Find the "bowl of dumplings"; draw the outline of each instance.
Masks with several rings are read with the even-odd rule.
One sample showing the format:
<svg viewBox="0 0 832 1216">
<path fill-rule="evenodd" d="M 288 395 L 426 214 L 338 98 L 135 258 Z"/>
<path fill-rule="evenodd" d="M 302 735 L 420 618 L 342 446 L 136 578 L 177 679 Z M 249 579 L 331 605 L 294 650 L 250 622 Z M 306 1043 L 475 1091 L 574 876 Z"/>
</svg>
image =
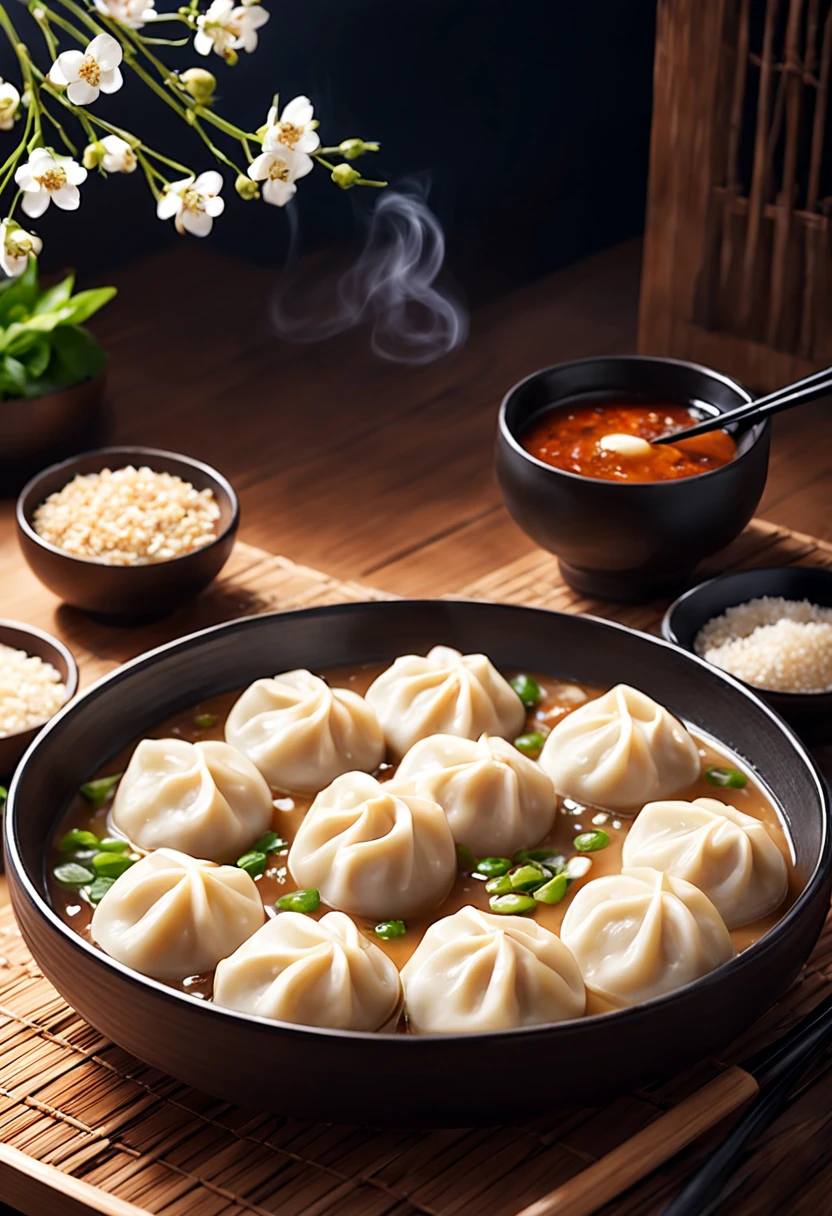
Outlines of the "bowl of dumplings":
<svg viewBox="0 0 832 1216">
<path fill-rule="evenodd" d="M 38 965 L 68 1003 L 108 1038 L 150 1065 L 223 1100 L 307 1119 L 390 1126 L 464 1126 L 525 1118 L 546 1111 L 598 1103 L 678 1071 L 726 1045 L 783 994 L 808 956 L 825 920 L 832 883 L 828 794 L 812 760 L 790 729 L 752 692 L 699 659 L 646 635 L 595 619 L 487 603 L 404 601 L 337 606 L 238 620 L 178 640 L 125 664 L 49 722 L 14 777 L 6 815 L 6 864 L 16 919 Z"/>
</svg>

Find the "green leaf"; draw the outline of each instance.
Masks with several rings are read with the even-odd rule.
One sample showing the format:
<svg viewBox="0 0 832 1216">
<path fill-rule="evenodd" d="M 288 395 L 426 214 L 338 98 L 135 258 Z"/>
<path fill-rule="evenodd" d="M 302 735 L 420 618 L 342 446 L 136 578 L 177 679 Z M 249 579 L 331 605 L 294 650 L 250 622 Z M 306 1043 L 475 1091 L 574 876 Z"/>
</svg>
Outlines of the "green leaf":
<svg viewBox="0 0 832 1216">
<path fill-rule="evenodd" d="M 70 323 L 80 325 L 112 299 L 116 293 L 116 287 L 103 287 L 88 290 L 78 293 L 69 300 L 68 305 L 71 311 L 67 319 Z"/>
<path fill-rule="evenodd" d="M 40 336 L 25 354 L 24 361 L 29 378 L 37 381 L 45 372 L 52 355 L 52 349 L 49 340 L 44 336 Z"/>
<path fill-rule="evenodd" d="M 41 315 L 52 311 L 67 302 L 70 298 L 75 282 L 75 275 L 72 271 L 66 278 L 56 285 L 43 292 L 33 310 L 35 315 Z"/>
<path fill-rule="evenodd" d="M 21 397 L 26 395 L 27 383 L 27 375 L 25 365 L 9 355 L 4 355 L 0 363 L 0 385 L 4 393 L 12 397 Z"/>
<path fill-rule="evenodd" d="M 77 383 L 97 375 L 105 366 L 107 359 L 106 353 L 90 334 L 80 326 L 68 325 L 57 328 L 52 335 L 53 356 L 47 371 L 47 380 L 56 385 L 65 386 Z"/>
</svg>

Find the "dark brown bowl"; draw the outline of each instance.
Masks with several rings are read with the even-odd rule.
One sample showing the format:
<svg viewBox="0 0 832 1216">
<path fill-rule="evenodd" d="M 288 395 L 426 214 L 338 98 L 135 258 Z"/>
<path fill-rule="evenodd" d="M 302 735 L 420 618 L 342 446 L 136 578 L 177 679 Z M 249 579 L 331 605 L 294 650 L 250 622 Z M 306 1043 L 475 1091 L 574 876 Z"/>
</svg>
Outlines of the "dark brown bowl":
<svg viewBox="0 0 832 1216">
<path fill-rule="evenodd" d="M 695 637 L 706 623 L 729 608 L 762 596 L 780 597 L 791 600 L 807 600 L 822 607 L 832 608 L 832 571 L 821 568 L 792 566 L 751 569 L 717 577 L 692 588 L 677 599 L 666 612 L 662 624 L 662 635 L 671 642 L 695 654 Z M 812 693 L 788 693 L 761 689 L 748 685 L 761 698 L 793 725 L 803 739 L 813 743 L 825 742 L 832 738 L 832 691 Z"/>
<path fill-rule="evenodd" d="M 60 641 L 38 629 L 12 620 L 0 620 L 0 644 L 23 650 L 51 664 L 60 673 L 67 692 L 67 701 L 75 695 L 78 685 L 78 670 L 73 655 Z M 41 724 L 16 734 L 0 737 L 0 776 L 6 777 L 10 776 L 20 758 L 45 724 Z"/>
<path fill-rule="evenodd" d="M 522 529 L 541 546 L 557 555 L 564 580 L 585 595 L 623 601 L 645 601 L 683 586 L 700 560 L 726 545 L 740 533 L 753 514 L 766 484 L 770 438 L 769 420 L 736 433 L 738 452 L 732 463 L 697 476 L 671 481 L 627 484 L 581 476 L 552 467 L 526 452 L 520 440 L 532 420 L 551 409 L 612 400 L 690 405 L 703 414 L 724 412 L 752 400 L 742 385 L 705 367 L 669 359 L 637 356 L 618 356 L 580 360 L 537 371 L 509 391 L 500 409 L 496 450 L 496 471 L 507 509 Z"/>
<path fill-rule="evenodd" d="M 494 1123 L 569 1106 L 595 1104 L 680 1070 L 725 1045 L 777 1000 L 798 972 L 820 932 L 828 908 L 832 868 L 827 791 L 809 755 L 794 734 L 761 700 L 702 661 L 658 639 L 596 619 L 488 603 L 401 601 L 345 605 L 249 618 L 203 631 L 141 656 L 98 683 L 49 724 L 29 751 L 12 785 L 7 816 L 6 858 L 12 902 L 22 933 L 38 964 L 67 1001 L 105 1035 L 142 1060 L 224 1100 L 319 1121 L 442 1126 Z M 437 642 L 489 654 L 499 667 L 539 670 L 605 687 L 621 680 L 635 684 L 735 752 L 758 774 L 780 806 L 792 840 L 802 893 L 780 922 L 750 949 L 691 985 L 637 1007 L 598 1017 L 498 1033 L 437 1036 L 374 1035 L 300 1027 L 218 1009 L 129 970 L 80 938 L 49 906 L 43 857 L 47 841 L 76 789 L 130 742 L 168 716 L 211 695 L 239 688 L 267 672 L 305 665 L 313 669 L 392 659 L 403 652 L 424 652 Z"/>
<path fill-rule="evenodd" d="M 232 486 L 219 472 L 197 460 L 175 453 L 137 446 L 100 448 L 51 466 L 30 480 L 18 498 L 16 513 L 18 539 L 26 561 L 39 580 L 66 603 L 103 617 L 133 621 L 160 618 L 203 589 L 217 576 L 232 551 L 239 520 L 239 504 Z M 212 489 L 220 510 L 216 539 L 208 545 L 175 559 L 142 566 L 115 566 L 76 557 L 40 539 L 32 524 L 34 512 L 47 496 L 65 486 L 75 475 L 98 472 L 106 466 L 114 469 L 130 465 L 147 465 L 157 471 L 178 475 L 199 490 Z"/>
</svg>

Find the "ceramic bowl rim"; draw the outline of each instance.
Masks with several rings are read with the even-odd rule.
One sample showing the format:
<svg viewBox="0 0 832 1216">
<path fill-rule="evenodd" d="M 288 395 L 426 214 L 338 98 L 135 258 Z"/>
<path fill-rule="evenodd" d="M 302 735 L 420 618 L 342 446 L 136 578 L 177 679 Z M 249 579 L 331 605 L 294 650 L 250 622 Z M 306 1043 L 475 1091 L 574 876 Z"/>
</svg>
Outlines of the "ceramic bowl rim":
<svg viewBox="0 0 832 1216">
<path fill-rule="evenodd" d="M 713 584 L 728 581 L 736 575 L 745 574 L 767 575 L 793 570 L 816 571 L 827 577 L 832 588 L 832 571 L 823 567 L 765 566 L 721 573 L 703 581 L 688 589 L 675 598 L 664 614 L 661 625 L 663 639 L 693 657 L 700 658 L 691 647 L 680 641 L 673 624 L 673 619 L 677 609 L 690 599 L 694 598 L 705 588 Z M 832 689 L 794 692 L 776 689 L 761 689 L 736 677 L 731 677 L 758 697 L 774 696 L 783 701 L 784 707 L 788 707 L 790 702 L 796 705 L 803 700 L 816 700 L 818 709 L 823 708 L 822 698 L 826 698 L 832 708 Z M 721 671 L 716 666 L 703 659 L 714 670 Z M 722 612 L 733 605 L 725 603 Z"/>
<path fill-rule="evenodd" d="M 239 526 L 240 510 L 238 497 L 229 480 L 215 468 L 207 463 L 181 453 L 139 445 L 109 445 L 101 448 L 91 449 L 54 463 L 36 473 L 23 487 L 18 496 L 15 507 L 16 524 L 26 538 L 48 553 L 74 563 L 81 567 L 90 567 L 99 570 L 126 572 L 156 570 L 171 567 L 200 557 L 231 536 Z M 68 483 L 72 476 L 72 467 L 92 456 L 101 456 L 103 468 L 109 455 L 117 454 L 128 458 L 132 455 L 139 457 L 164 460 L 169 459 L 181 462 L 215 480 L 226 499 L 230 510 L 229 520 L 220 532 L 207 544 L 183 554 L 157 562 L 140 565 L 116 565 L 75 555 L 43 539 L 30 523 L 23 504 L 39 483 L 60 470 L 66 470 Z M 32 513 L 43 500 L 41 498 L 30 509 Z"/>
<path fill-rule="evenodd" d="M 771 428 L 771 418 L 766 418 L 749 428 L 750 441 L 745 451 L 737 455 L 725 465 L 684 478 L 639 482 L 619 482 L 603 478 L 591 477 L 555 467 L 534 456 L 523 447 L 509 425 L 506 416 L 508 408 L 514 398 L 525 386 L 549 373 L 603 363 L 624 362 L 672 366 L 700 373 L 718 381 L 745 397 L 749 405 L 755 399 L 740 382 L 705 365 L 667 357 L 630 354 L 594 356 L 563 362 L 538 369 L 524 377 L 510 388 L 501 401 L 498 417 L 498 428 L 500 436 L 513 452 L 535 467 L 550 475 L 555 475 L 580 483 L 614 487 L 621 492 L 662 493 L 674 492 L 670 487 L 695 483 L 723 474 L 743 464 Z M 552 402 L 552 408 L 557 407 L 558 402 Z"/>
<path fill-rule="evenodd" d="M 601 1018 L 607 1018 L 612 1028 L 684 1001 L 695 988 L 703 992 L 730 973 L 737 977 L 764 952 L 770 953 L 822 887 L 832 867 L 832 808 L 830 792 L 814 760 L 793 730 L 762 700 L 742 684 L 697 656 L 662 639 L 588 613 L 582 616 L 621 635 L 665 649 L 706 670 L 710 678 L 721 679 L 754 704 L 786 738 L 815 785 L 822 819 L 817 860 L 800 894 L 781 920 L 750 948 L 693 982 L 644 1002 L 607 1013 L 506 1030 L 465 1033 L 402 1035 L 307 1026 L 248 1014 L 202 1002 L 155 979 L 143 975 L 101 952 L 71 929 L 36 888 L 19 852 L 16 827 L 18 788 L 48 733 L 59 730 L 63 719 L 89 699 L 100 697 L 111 686 L 129 679 L 134 671 L 150 666 L 170 652 L 197 649 L 217 633 L 243 633 L 275 618 L 349 615 L 362 612 L 394 611 L 402 604 L 410 611 L 442 601 L 423 600 L 361 601 L 243 617 L 199 630 L 147 651 L 100 678 L 77 699 L 54 715 L 25 753 L 10 784 L 4 838 L 6 863 L 36 914 L 54 930 L 67 948 L 77 950 L 104 973 L 113 970 L 129 985 L 147 990 L 177 1008 L 184 1001 L 195 1017 L 208 1018 L 230 1030 L 238 1019 L 302 1039 L 308 1036 L 367 1041 L 383 1044 L 408 1044 L 392 1050 L 427 1051 L 437 1042 L 502 1040 L 504 1035 L 547 1038 L 562 1029 L 596 1028 Z M 462 600 L 456 602 L 520 614 L 535 612 L 558 618 L 570 615 L 519 605 Z"/>
<path fill-rule="evenodd" d="M 8 645 L 3 636 L 6 630 L 12 630 L 36 637 L 50 646 L 60 655 L 67 667 L 67 677 L 64 683 L 66 690 L 65 700 L 57 712 L 43 722 L 8 735 L 2 736 L 2 740 L 18 738 L 33 731 L 39 734 L 57 715 L 63 713 L 77 693 L 79 681 L 79 670 L 74 656 L 67 646 L 53 635 L 37 627 L 9 618 L 0 618 L 0 645 Z"/>
</svg>

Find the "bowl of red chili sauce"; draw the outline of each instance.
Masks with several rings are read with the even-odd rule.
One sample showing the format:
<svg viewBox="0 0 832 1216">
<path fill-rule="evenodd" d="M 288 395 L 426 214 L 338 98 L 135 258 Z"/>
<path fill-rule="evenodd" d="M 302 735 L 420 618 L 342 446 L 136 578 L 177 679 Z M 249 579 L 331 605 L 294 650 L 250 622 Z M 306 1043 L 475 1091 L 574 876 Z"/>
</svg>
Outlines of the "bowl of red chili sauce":
<svg viewBox="0 0 832 1216">
<path fill-rule="evenodd" d="M 576 361 L 537 371 L 512 388 L 500 406 L 495 470 L 511 517 L 540 545 L 557 555 L 564 579 L 583 594 L 623 601 L 645 600 L 680 589 L 702 559 L 734 540 L 752 516 L 764 489 L 768 465 L 770 423 L 722 429 L 674 444 L 652 445 L 652 440 L 685 429 L 706 416 L 726 412 L 753 399 L 740 384 L 708 368 L 676 360 L 635 356 L 617 356 Z"/>
</svg>

